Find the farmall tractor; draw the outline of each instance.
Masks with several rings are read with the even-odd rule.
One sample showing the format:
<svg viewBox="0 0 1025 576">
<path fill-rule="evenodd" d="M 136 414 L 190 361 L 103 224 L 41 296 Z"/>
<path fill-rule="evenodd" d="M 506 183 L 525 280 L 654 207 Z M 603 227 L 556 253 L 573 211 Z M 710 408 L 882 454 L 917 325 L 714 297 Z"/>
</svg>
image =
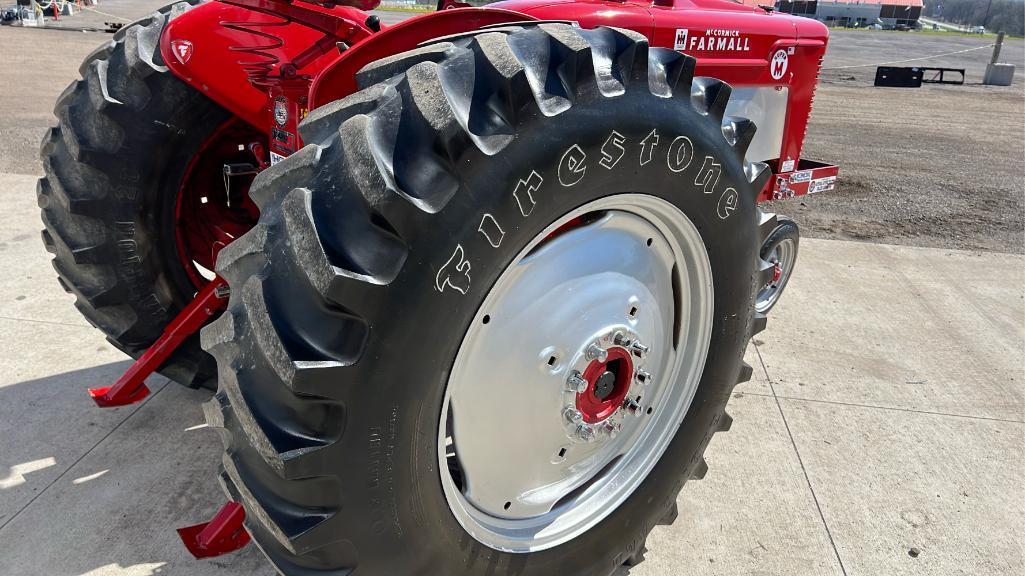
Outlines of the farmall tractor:
<svg viewBox="0 0 1025 576">
<path fill-rule="evenodd" d="M 686 480 L 705 475 L 704 450 L 715 433 L 731 427 L 724 409 L 735 385 L 753 374 L 742 358 L 751 335 L 762 330 L 796 257 L 797 227 L 759 209 L 761 202 L 833 189 L 837 168 L 800 158 L 827 32 L 819 22 L 720 0 L 507 0 L 476 9 L 445 2 L 438 10 L 387 28 L 367 13 L 378 1 L 223 0 L 177 3 L 125 28 L 89 56 L 55 108 L 59 121 L 41 145 L 46 174 L 37 187 L 47 244 L 60 280 L 87 319 L 137 362 L 114 385 L 90 391 L 99 406 L 126 405 L 146 397 L 145 377 L 156 371 L 187 386 L 216 389 L 204 413 L 225 444 L 219 479 L 229 501 L 210 522 L 179 530 L 187 546 L 199 558 L 232 551 L 253 539 L 282 574 L 602 576 L 623 574 L 643 558 L 648 532 L 677 518 L 676 497 Z"/>
</svg>

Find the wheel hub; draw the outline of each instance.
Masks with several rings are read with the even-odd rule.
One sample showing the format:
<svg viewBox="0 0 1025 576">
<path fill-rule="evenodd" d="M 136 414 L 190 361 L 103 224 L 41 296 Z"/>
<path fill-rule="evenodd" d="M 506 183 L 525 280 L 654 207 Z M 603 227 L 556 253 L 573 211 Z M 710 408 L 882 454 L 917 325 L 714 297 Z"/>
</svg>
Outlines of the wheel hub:
<svg viewBox="0 0 1025 576">
<path fill-rule="evenodd" d="M 622 325 L 607 331 L 594 341 L 586 344 L 577 355 L 567 378 L 567 395 L 563 406 L 562 413 L 567 423 L 566 427 L 567 435 L 572 441 L 599 442 L 614 438 L 622 428 L 623 419 L 628 409 L 643 400 L 643 383 L 638 381 L 638 372 L 642 370 L 644 353 L 632 348 L 636 344 L 646 352 L 648 348 L 640 344 L 639 339 L 628 326 Z"/>
</svg>

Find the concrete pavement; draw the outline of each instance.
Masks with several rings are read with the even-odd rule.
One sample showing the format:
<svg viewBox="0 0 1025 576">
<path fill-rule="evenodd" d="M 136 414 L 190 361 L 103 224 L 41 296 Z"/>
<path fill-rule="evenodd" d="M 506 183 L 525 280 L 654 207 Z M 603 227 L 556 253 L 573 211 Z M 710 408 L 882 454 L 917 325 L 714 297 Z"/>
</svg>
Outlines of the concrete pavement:
<svg viewBox="0 0 1025 576">
<path fill-rule="evenodd" d="M 1016 256 L 806 239 L 791 286 L 747 356 L 756 369 L 754 381 L 739 386 L 728 408 L 736 419 L 732 431 L 715 437 L 707 455 L 710 470 L 705 480 L 689 483 L 680 496 L 680 518 L 674 526 L 657 528 L 649 540 L 648 561 L 633 571 L 634 576 L 718 575 L 877 576 L 941 574 L 1002 575 L 1024 573 L 1025 479 L 1025 258 Z M 200 405 L 208 395 L 152 378 L 153 395 L 140 406 L 97 410 L 85 396 L 85 387 L 113 381 L 128 362 L 82 319 L 57 284 L 39 238 L 33 176 L 0 174 L 0 259 L 6 271 L 0 283 L 0 576 L 272 575 L 255 548 L 209 561 L 191 561 L 173 529 L 205 520 L 223 500 L 214 480 L 220 449 L 215 435 L 203 427 Z"/>
</svg>

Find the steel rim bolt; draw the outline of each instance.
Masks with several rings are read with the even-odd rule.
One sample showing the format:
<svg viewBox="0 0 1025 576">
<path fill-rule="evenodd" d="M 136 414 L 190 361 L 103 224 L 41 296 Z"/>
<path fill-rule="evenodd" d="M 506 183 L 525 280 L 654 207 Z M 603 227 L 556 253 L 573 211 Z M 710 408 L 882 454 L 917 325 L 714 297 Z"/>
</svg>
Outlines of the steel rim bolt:
<svg viewBox="0 0 1025 576">
<path fill-rule="evenodd" d="M 652 377 L 650 373 L 646 371 L 642 370 L 638 370 L 635 376 L 635 380 L 642 385 L 647 386 L 651 381 Z"/>
<path fill-rule="evenodd" d="M 595 433 L 594 429 L 590 426 L 585 424 L 579 424 L 577 428 L 577 437 L 586 442 L 592 442 L 595 438 Z"/>
<path fill-rule="evenodd" d="M 564 415 L 567 420 L 572 423 L 578 423 L 582 422 L 583 418 L 583 414 L 579 411 L 574 408 L 570 407 L 564 411 Z"/>
<path fill-rule="evenodd" d="M 630 346 L 633 353 L 637 356 L 642 358 L 648 353 L 649 349 L 648 347 L 640 343 L 635 341 Z"/>
<path fill-rule="evenodd" d="M 603 363 L 607 360 L 608 354 L 607 350 L 606 350 L 595 343 L 591 343 L 586 350 L 586 355 L 589 360 L 597 360 Z"/>
<path fill-rule="evenodd" d="M 580 372 L 574 370 L 570 375 L 567 381 L 567 387 L 569 391 L 577 393 L 584 393 L 587 389 L 589 385 L 588 381 L 583 378 Z"/>
</svg>

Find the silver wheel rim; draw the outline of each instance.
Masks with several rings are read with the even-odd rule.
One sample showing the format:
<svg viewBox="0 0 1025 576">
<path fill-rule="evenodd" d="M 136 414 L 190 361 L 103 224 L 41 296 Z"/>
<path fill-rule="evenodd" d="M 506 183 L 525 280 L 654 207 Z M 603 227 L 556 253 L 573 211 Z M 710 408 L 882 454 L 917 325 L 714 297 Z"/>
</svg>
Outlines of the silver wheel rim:
<svg viewBox="0 0 1025 576">
<path fill-rule="evenodd" d="M 470 535 L 490 548 L 519 554 L 552 548 L 583 534 L 619 507 L 645 480 L 673 438 L 697 390 L 709 346 L 713 312 L 712 267 L 699 232 L 683 212 L 664 200 L 649 195 L 623 194 L 596 200 L 565 215 L 537 236 L 513 261 L 492 288 L 465 335 L 447 385 L 439 426 L 438 453 L 443 489 L 452 513 Z M 613 406 L 611 415 L 590 406 L 602 398 Z M 564 226 L 581 218 L 588 222 L 564 231 Z M 596 364 L 601 375 L 591 379 Z"/>
<path fill-rule="evenodd" d="M 770 282 L 759 290 L 756 303 L 756 311 L 765 312 L 773 307 L 780 296 L 793 270 L 796 254 L 796 247 L 794 241 L 789 238 L 783 238 L 774 248 L 765 260 L 774 266 L 779 267 L 779 277 Z"/>
</svg>

